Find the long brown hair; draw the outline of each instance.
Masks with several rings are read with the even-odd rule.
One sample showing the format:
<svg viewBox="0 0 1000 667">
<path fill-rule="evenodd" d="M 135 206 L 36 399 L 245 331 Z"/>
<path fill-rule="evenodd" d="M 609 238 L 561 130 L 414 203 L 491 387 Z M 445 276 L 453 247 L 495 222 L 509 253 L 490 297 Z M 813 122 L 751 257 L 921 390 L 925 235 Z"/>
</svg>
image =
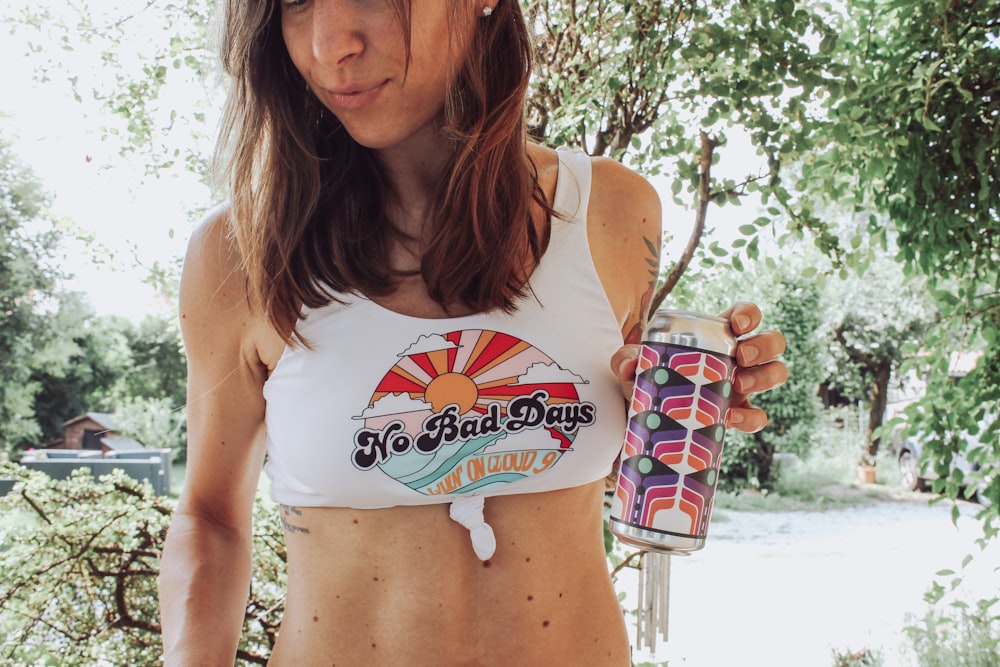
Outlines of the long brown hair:
<svg viewBox="0 0 1000 667">
<path fill-rule="evenodd" d="M 296 327 L 304 307 L 318 308 L 351 291 L 376 296 L 390 292 L 398 276 L 389 266 L 389 249 L 395 232 L 384 211 L 386 182 L 371 152 L 357 144 L 312 94 L 289 58 L 281 35 L 280 8 L 275 0 L 227 0 L 221 48 L 223 66 L 232 79 L 216 158 L 227 176 L 231 199 L 231 231 L 242 254 L 251 302 L 263 310 L 286 343 L 299 338 Z M 478 311 L 494 309 L 513 310 L 527 290 L 528 273 L 539 260 L 547 243 L 547 232 L 539 235 L 530 217 L 533 201 L 552 214 L 528 156 L 523 104 L 531 69 L 531 40 L 517 0 L 501 0 L 492 16 L 479 21 L 445 102 L 443 131 L 455 146 L 432 209 L 433 230 L 419 270 L 432 298 L 444 306 L 459 303 Z M 391 0 L 400 22 L 409 54 L 411 0 Z"/>
</svg>

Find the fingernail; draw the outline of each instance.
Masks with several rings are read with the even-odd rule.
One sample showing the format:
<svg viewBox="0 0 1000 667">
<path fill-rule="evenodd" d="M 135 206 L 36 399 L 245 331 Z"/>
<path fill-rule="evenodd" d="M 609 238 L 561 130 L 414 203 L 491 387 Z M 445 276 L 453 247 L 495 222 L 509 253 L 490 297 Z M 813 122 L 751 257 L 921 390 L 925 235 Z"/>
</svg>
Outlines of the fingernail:
<svg viewBox="0 0 1000 667">
<path fill-rule="evenodd" d="M 753 388 L 756 383 L 755 378 L 751 375 L 748 375 L 739 377 L 739 389 L 740 393 L 747 394 Z"/>
<path fill-rule="evenodd" d="M 638 351 L 633 351 L 629 350 L 622 357 L 618 367 L 619 374 L 621 374 L 626 366 L 630 363 L 635 362 L 638 358 Z"/>
<path fill-rule="evenodd" d="M 746 331 L 751 326 L 751 321 L 749 317 L 745 315 L 736 315 L 733 319 L 737 326 L 740 331 Z"/>
<path fill-rule="evenodd" d="M 742 345 L 740 348 L 743 361 L 745 365 L 751 364 L 759 355 L 759 350 L 756 346 L 750 345 Z"/>
<path fill-rule="evenodd" d="M 728 417 L 728 421 L 730 425 L 735 425 L 742 424 L 744 420 L 742 413 L 735 411 L 730 411 Z"/>
</svg>

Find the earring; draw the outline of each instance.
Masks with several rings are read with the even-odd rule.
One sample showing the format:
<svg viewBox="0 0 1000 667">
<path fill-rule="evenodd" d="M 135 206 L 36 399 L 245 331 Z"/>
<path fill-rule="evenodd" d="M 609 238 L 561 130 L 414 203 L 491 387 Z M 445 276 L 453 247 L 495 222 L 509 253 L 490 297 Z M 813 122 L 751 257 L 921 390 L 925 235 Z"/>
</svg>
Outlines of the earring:
<svg viewBox="0 0 1000 667">
<path fill-rule="evenodd" d="M 494 10 L 493 7 L 489 6 L 485 6 L 482 11 L 483 18 L 484 17 L 490 17 Z"/>
</svg>

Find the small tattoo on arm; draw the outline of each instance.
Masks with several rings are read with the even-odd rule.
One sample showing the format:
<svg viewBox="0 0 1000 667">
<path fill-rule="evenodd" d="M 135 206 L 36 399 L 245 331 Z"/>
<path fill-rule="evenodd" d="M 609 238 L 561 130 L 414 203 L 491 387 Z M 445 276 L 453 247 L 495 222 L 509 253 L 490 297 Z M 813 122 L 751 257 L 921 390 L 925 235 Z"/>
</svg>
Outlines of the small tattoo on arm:
<svg viewBox="0 0 1000 667">
<path fill-rule="evenodd" d="M 637 344 L 641 342 L 642 333 L 649 318 L 650 306 L 656 290 L 660 268 L 660 256 L 659 249 L 651 239 L 643 237 L 648 251 L 645 260 L 649 269 L 650 281 L 647 288 L 640 301 L 639 313 L 635 313 L 638 318 L 630 329 L 625 339 L 626 344 Z"/>
<path fill-rule="evenodd" d="M 302 517 L 302 512 L 299 508 L 291 506 L 281 505 L 281 513 L 280 513 L 282 525 L 286 532 L 293 533 L 309 534 L 310 530 L 294 523 L 295 517 Z"/>
</svg>

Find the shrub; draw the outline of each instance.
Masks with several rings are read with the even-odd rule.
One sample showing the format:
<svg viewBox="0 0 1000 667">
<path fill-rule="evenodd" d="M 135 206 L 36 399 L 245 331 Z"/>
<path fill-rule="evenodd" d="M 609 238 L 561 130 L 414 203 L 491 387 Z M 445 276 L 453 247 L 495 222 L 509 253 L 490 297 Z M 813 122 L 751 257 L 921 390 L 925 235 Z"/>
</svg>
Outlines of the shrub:
<svg viewBox="0 0 1000 667">
<path fill-rule="evenodd" d="M 930 606 L 922 618 L 918 619 L 909 613 L 904 631 L 909 640 L 918 667 L 995 667 L 1000 664 L 1000 617 L 992 609 L 998 600 L 994 598 L 976 602 L 974 608 L 961 601 L 952 602 L 941 611 L 937 606 Z"/>
<path fill-rule="evenodd" d="M 880 651 L 867 648 L 855 651 L 849 649 L 844 652 L 833 650 L 833 667 L 883 667 L 884 661 Z"/>
<path fill-rule="evenodd" d="M 160 664 L 161 633 L 156 590 L 160 553 L 173 508 L 171 500 L 153 495 L 150 485 L 138 483 L 119 472 L 95 480 L 84 470 L 76 471 L 68 481 L 57 481 L 14 465 L 0 465 L 0 476 L 18 479 L 17 487 L 0 502 L 0 664 L 75 667 Z M 255 507 L 255 562 L 238 663 L 265 665 L 283 612 L 285 554 L 276 507 L 259 498 Z"/>
</svg>

